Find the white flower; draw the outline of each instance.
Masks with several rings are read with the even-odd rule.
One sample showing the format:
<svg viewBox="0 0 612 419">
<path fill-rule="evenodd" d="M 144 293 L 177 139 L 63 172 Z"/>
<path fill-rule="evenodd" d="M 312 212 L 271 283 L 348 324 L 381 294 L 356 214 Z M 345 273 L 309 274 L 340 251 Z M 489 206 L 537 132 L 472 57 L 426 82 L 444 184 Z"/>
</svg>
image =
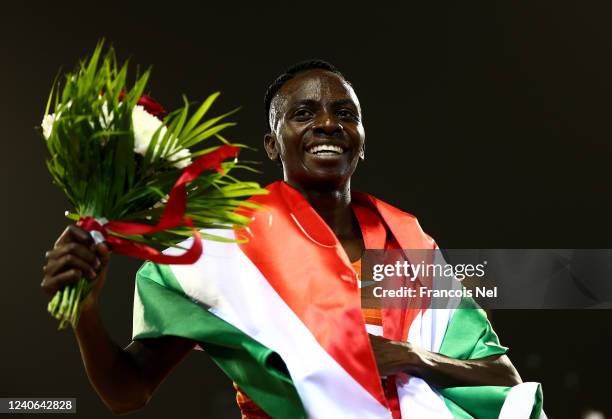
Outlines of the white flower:
<svg viewBox="0 0 612 419">
<path fill-rule="evenodd" d="M 158 128 L 162 125 L 162 121 L 150 114 L 141 105 L 137 105 L 133 108 L 132 115 L 132 119 L 134 138 L 134 152 L 144 156 L 154 135 Z M 160 129 L 159 138 L 162 139 L 168 129 L 164 126 Z"/>
<path fill-rule="evenodd" d="M 99 122 L 102 128 L 104 129 L 108 129 L 111 125 L 113 121 L 114 117 L 114 113 L 112 110 L 109 114 L 108 107 L 108 101 L 105 101 L 102 105 L 102 114 L 99 118 Z M 90 124 L 93 129 L 93 123 L 90 122 Z M 123 105 L 119 102 L 119 106 Z"/>
<path fill-rule="evenodd" d="M 156 117 L 149 113 L 141 105 L 137 105 L 133 108 L 132 115 L 132 119 L 134 138 L 134 152 L 138 154 L 145 155 L 153 137 L 156 131 L 160 129 L 158 140 L 159 141 L 163 138 L 167 131 L 167 127 Z M 190 153 L 188 149 L 184 148 L 174 152 L 167 152 L 168 161 L 175 162 L 174 166 L 181 169 L 191 164 Z M 159 142 L 156 146 L 156 152 L 159 146 Z"/>
<path fill-rule="evenodd" d="M 168 157 L 168 161 L 173 162 L 177 162 L 173 165 L 177 168 L 182 169 L 188 166 L 192 162 L 190 157 L 191 153 L 188 148 L 183 148 Z"/>
<path fill-rule="evenodd" d="M 61 110 L 56 116 L 54 113 L 45 115 L 41 123 L 42 133 L 45 139 L 48 140 L 51 135 L 54 123 L 58 120 L 61 115 Z M 72 101 L 68 101 L 66 107 L 71 107 Z"/>
<path fill-rule="evenodd" d="M 44 138 L 48 140 L 52 132 L 53 127 L 54 123 L 58 120 L 61 115 L 61 111 L 57 113 L 57 117 L 54 113 L 45 115 L 41 123 L 42 131 Z M 114 119 L 114 115 L 112 111 L 109 114 L 108 107 L 108 102 L 104 102 L 102 106 L 102 114 L 99 118 L 99 122 L 103 129 L 108 129 L 111 125 Z M 67 102 L 67 107 L 71 107 L 71 101 Z M 94 128 L 94 124 L 90 121 L 89 123 L 92 128 Z M 121 103 L 118 105 L 121 106 Z"/>
<path fill-rule="evenodd" d="M 45 115 L 41 123 L 42 133 L 45 139 L 48 140 L 51 134 L 54 121 L 56 120 L 55 114 L 49 114 Z"/>
<path fill-rule="evenodd" d="M 132 111 L 132 120 L 134 139 L 134 152 L 145 156 L 155 132 L 160 128 L 159 139 L 160 141 L 167 132 L 167 127 L 163 124 L 161 120 L 149 113 L 140 105 L 136 105 Z M 174 166 L 181 169 L 191 164 L 190 153 L 189 149 L 183 148 L 174 153 L 170 152 L 167 153 L 168 161 L 175 162 Z M 42 131 L 44 138 L 48 140 L 51 135 L 54 123 L 59 119 L 61 112 L 57 114 L 49 114 L 45 115 L 41 123 Z M 102 103 L 102 114 L 99 118 L 100 124 L 103 129 L 107 129 L 111 127 L 114 118 L 114 114 L 108 110 L 108 102 Z M 68 101 L 67 107 L 72 104 Z M 93 129 L 93 123 L 90 123 Z"/>
</svg>

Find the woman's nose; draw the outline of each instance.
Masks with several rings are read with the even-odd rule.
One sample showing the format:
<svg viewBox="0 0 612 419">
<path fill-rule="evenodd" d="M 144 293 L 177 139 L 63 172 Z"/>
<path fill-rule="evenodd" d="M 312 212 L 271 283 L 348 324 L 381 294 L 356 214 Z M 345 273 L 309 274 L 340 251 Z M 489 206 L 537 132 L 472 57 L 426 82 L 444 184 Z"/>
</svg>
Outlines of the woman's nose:
<svg viewBox="0 0 612 419">
<path fill-rule="evenodd" d="M 333 134 L 343 130 L 343 127 L 338 119 L 332 114 L 327 113 L 323 113 L 316 118 L 312 127 L 313 131 L 318 132 L 316 131 L 322 132 L 326 134 Z"/>
</svg>

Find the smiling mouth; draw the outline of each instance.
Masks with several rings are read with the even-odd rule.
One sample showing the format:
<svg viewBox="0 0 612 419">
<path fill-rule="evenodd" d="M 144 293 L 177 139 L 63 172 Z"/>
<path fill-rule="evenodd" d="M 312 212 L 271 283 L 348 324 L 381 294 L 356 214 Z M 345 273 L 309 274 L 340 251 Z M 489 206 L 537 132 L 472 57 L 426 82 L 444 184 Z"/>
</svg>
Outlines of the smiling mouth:
<svg viewBox="0 0 612 419">
<path fill-rule="evenodd" d="M 346 151 L 342 147 L 333 145 L 318 145 L 306 149 L 307 153 L 312 154 L 318 156 L 330 156 L 341 155 Z"/>
</svg>

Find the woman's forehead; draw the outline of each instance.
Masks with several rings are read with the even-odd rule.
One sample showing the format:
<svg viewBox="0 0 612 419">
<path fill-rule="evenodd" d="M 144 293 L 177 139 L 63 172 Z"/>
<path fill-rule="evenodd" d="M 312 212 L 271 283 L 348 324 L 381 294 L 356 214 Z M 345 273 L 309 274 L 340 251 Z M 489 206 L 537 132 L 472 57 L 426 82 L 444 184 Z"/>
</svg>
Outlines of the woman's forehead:
<svg viewBox="0 0 612 419">
<path fill-rule="evenodd" d="M 354 102 L 357 107 L 359 107 L 358 99 L 352 87 L 341 76 L 329 71 L 319 69 L 307 71 L 297 75 L 292 79 L 286 82 L 280 90 L 278 96 L 288 105 L 297 102 L 307 101 L 326 102 L 334 102 L 348 99 Z"/>
</svg>

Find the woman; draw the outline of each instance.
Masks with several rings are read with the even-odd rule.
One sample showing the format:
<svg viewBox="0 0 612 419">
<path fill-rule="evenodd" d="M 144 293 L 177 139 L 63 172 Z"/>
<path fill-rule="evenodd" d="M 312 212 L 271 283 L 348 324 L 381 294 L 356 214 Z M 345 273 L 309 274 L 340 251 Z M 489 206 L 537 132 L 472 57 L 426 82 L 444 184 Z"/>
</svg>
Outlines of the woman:
<svg viewBox="0 0 612 419">
<path fill-rule="evenodd" d="M 435 243 L 421 231 L 414 218 L 366 194 L 351 192 L 350 181 L 359 161 L 366 156 L 360 103 L 352 87 L 333 66 L 317 60 L 294 65 L 268 88 L 265 101 L 270 130 L 263 139 L 268 158 L 281 163 L 285 181 L 269 185 L 270 194 L 257 200 L 261 209 L 249 211 L 254 220 L 246 232 L 232 233 L 231 239 L 248 236 L 249 242 L 238 245 L 206 243 L 203 259 L 192 266 L 167 268 L 146 263 L 138 274 L 133 341 L 124 349 L 112 342 L 98 315 L 97 299 L 105 280 L 110 252 L 104 244 L 95 246 L 86 231 L 70 225 L 48 253 L 42 288 L 49 294 L 85 275 L 96 283 L 86 300 L 76 334 L 86 371 L 95 390 L 115 414 L 141 409 L 171 370 L 196 346 L 202 346 L 235 382 L 244 417 L 395 417 L 420 412 L 427 417 L 496 417 L 511 389 L 522 381 L 480 310 L 459 310 L 453 317 L 455 325 L 467 311 L 475 334 L 454 340 L 470 350 L 444 350 L 444 343 L 420 346 L 406 341 L 412 327 L 433 328 L 432 320 L 423 315 L 381 308 L 359 310 L 359 292 L 355 278 L 364 248 L 435 248 Z M 449 314 L 443 324 L 447 336 L 460 326 L 452 326 Z M 483 408 L 479 397 L 494 400 Z"/>
</svg>

